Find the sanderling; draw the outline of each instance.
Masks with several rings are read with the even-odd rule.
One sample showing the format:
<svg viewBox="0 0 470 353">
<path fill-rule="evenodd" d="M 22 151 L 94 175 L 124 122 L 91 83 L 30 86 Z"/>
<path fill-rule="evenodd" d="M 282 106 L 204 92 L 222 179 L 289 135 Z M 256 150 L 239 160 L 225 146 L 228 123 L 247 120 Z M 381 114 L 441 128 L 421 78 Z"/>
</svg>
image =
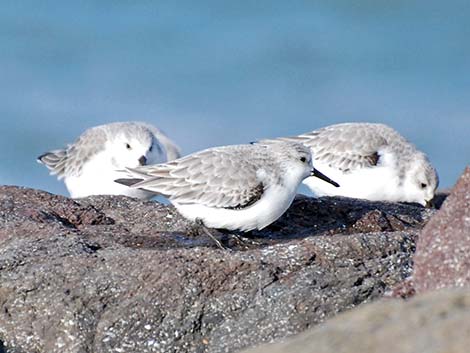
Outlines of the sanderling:
<svg viewBox="0 0 470 353">
<path fill-rule="evenodd" d="M 374 200 L 413 202 L 428 205 L 433 198 L 438 185 L 438 175 L 425 154 L 419 150 L 396 131 L 387 125 L 371 123 L 345 123 L 329 126 L 307 133 L 292 137 L 280 138 L 281 141 L 292 141 L 302 143 L 311 149 L 314 164 L 342 186 L 335 188 L 314 178 L 308 178 L 303 181 L 316 196 L 342 196 Z"/>
<path fill-rule="evenodd" d="M 137 189 L 132 189 L 114 182 L 122 174 L 118 172 L 128 167 L 135 167 L 143 165 L 159 163 L 174 159 L 179 157 L 179 149 L 165 134 L 155 127 L 149 124 L 137 122 L 118 122 L 94 127 L 87 130 L 73 143 L 64 149 L 50 151 L 38 157 L 38 161 L 51 170 L 51 174 L 57 175 L 59 180 L 63 179 L 71 197 L 76 198 L 99 194 L 124 195 L 146 199 L 151 198 L 155 194 Z"/>
<path fill-rule="evenodd" d="M 301 144 L 286 142 L 287 143 L 238 145 L 210 148 L 164 164 L 152 165 L 134 168 L 127 168 L 129 177 L 116 180 L 135 189 L 142 189 L 166 196 L 183 216 L 192 221 L 201 222 L 205 227 L 233 230 L 249 231 L 255 229 L 262 229 L 276 220 L 285 212 L 292 202 L 301 181 L 308 176 L 314 175 L 331 183 L 335 183 L 312 167 L 310 150 Z"/>
</svg>

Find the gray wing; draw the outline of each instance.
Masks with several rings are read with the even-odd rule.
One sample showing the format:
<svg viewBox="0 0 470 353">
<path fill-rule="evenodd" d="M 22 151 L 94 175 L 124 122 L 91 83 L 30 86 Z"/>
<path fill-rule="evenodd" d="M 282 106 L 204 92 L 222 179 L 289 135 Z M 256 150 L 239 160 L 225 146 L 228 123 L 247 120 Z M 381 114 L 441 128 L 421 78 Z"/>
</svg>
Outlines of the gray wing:
<svg viewBox="0 0 470 353">
<path fill-rule="evenodd" d="M 59 179 L 63 178 L 65 175 L 67 156 L 67 151 L 64 149 L 60 149 L 58 150 L 54 150 L 43 154 L 37 158 L 38 162 L 43 164 L 50 170 L 52 175 L 57 175 Z"/>
<path fill-rule="evenodd" d="M 128 169 L 131 178 L 143 180 L 131 186 L 161 194 L 178 203 L 196 203 L 211 207 L 229 208 L 236 209 L 247 207 L 257 201 L 263 193 L 264 189 L 263 183 L 257 176 L 258 167 L 251 161 L 243 158 L 243 154 L 229 149 L 219 148 L 207 150 L 164 164 Z M 117 182 L 125 183 L 125 180 L 118 180 Z"/>
<path fill-rule="evenodd" d="M 80 175 L 83 164 L 93 156 L 103 150 L 106 142 L 106 135 L 99 126 L 86 131 L 72 144 L 65 149 L 55 150 L 45 153 L 38 157 L 38 161 L 43 164 L 51 170 L 51 174 L 57 175 L 60 180 L 66 176 Z"/>
<path fill-rule="evenodd" d="M 170 161 L 179 158 L 181 154 L 179 146 L 177 146 L 164 132 L 159 129 L 151 125 L 147 124 L 146 125 L 152 132 L 156 137 L 160 143 L 164 148 L 166 152 L 166 156 L 168 161 Z"/>
<path fill-rule="evenodd" d="M 279 140 L 298 142 L 303 144 L 310 148 L 314 159 L 345 172 L 366 167 L 371 167 L 379 164 L 382 150 L 389 146 L 389 136 L 396 134 L 394 130 L 382 124 L 354 123 L 347 123 L 330 126 L 297 136 L 281 138 Z"/>
</svg>

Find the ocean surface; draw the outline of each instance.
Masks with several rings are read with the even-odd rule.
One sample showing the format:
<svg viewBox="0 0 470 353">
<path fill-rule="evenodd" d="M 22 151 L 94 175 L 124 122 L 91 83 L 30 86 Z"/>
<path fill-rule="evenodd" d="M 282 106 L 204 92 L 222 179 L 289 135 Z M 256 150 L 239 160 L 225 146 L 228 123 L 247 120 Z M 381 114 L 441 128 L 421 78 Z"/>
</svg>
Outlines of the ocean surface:
<svg viewBox="0 0 470 353">
<path fill-rule="evenodd" d="M 244 143 L 262 138 L 297 134 L 335 123 L 350 121 L 382 122 L 391 125 L 427 153 L 439 172 L 442 187 L 451 187 L 470 160 L 470 4 L 469 0 L 434 1 L 345 1 L 147 1 L 7 1 L 0 4 L 0 183 L 26 186 L 66 195 L 66 188 L 35 161 L 37 156 L 51 149 L 60 148 L 71 142 L 88 127 L 114 121 L 138 120 L 150 122 L 161 128 L 180 145 L 185 154 L 216 145 Z"/>
</svg>

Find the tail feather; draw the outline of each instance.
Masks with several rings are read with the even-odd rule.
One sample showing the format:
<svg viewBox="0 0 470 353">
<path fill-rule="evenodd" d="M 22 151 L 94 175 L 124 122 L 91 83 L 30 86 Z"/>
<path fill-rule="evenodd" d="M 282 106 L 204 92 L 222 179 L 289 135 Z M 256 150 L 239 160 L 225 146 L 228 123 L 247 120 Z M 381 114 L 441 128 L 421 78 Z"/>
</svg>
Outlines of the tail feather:
<svg viewBox="0 0 470 353">
<path fill-rule="evenodd" d="M 133 178 L 130 179 L 126 178 L 123 178 L 119 179 L 113 180 L 117 183 L 131 187 L 134 185 L 139 183 L 143 181 L 143 179 Z"/>
<path fill-rule="evenodd" d="M 67 155 L 67 151 L 63 149 L 59 150 L 55 150 L 47 152 L 36 158 L 38 162 L 45 165 L 51 172 L 51 174 L 57 174 L 61 179 L 64 175 Z"/>
</svg>

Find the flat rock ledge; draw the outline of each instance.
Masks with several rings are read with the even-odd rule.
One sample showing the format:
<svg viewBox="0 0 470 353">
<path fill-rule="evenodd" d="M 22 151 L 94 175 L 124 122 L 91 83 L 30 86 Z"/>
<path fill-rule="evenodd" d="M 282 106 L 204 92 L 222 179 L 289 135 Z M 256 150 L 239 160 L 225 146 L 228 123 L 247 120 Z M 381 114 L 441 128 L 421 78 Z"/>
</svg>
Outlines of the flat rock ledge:
<svg viewBox="0 0 470 353">
<path fill-rule="evenodd" d="M 412 258 L 419 232 L 436 211 L 417 205 L 366 201 L 342 198 L 312 198 L 298 196 L 286 214 L 264 230 L 239 236 L 213 230 L 213 236 L 224 246 L 223 250 L 196 225 L 183 219 L 173 207 L 153 201 L 142 201 L 122 196 L 101 196 L 75 200 L 36 190 L 4 185 L 0 190 L 0 352 L 22 353 L 181 352 L 234 352 L 302 332 L 343 311 L 380 298 L 412 273 Z"/>
</svg>

